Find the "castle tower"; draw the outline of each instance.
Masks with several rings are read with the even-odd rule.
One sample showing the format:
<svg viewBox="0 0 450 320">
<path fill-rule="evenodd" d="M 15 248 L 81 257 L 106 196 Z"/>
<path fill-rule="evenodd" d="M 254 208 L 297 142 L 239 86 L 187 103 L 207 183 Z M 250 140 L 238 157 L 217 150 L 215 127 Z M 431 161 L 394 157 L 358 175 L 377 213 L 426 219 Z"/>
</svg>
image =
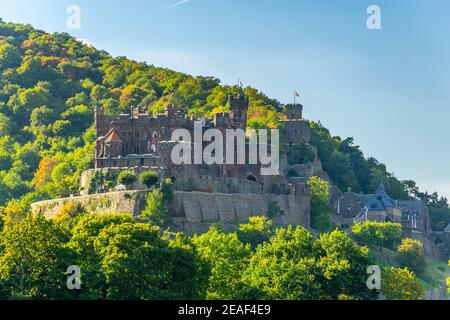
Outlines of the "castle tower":
<svg viewBox="0 0 450 320">
<path fill-rule="evenodd" d="M 102 119 L 104 115 L 104 112 L 102 107 L 100 106 L 95 106 L 94 109 L 94 123 L 97 133 L 100 125 L 101 125 Z"/>
<path fill-rule="evenodd" d="M 301 143 L 309 143 L 310 137 L 311 135 L 308 121 L 304 120 L 302 115 L 303 107 L 301 104 L 287 104 L 286 107 L 287 120 L 284 121 L 284 135 L 289 146 L 292 146 Z"/>
<path fill-rule="evenodd" d="M 301 104 L 287 104 L 286 107 L 287 118 L 290 120 L 300 120 L 302 119 L 302 115 L 303 107 Z"/>
<path fill-rule="evenodd" d="M 248 107 L 249 103 L 248 99 L 245 95 L 231 96 L 231 94 L 228 98 L 228 102 L 230 107 L 230 116 L 232 128 L 237 129 L 241 129 L 246 130 L 247 124 L 247 119 Z"/>
</svg>

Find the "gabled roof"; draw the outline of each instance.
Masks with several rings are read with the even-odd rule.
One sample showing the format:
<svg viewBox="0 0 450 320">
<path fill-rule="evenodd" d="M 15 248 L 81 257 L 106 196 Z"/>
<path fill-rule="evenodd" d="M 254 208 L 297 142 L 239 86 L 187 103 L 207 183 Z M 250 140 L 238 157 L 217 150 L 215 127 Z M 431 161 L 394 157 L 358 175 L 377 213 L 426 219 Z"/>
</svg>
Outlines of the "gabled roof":
<svg viewBox="0 0 450 320">
<path fill-rule="evenodd" d="M 393 208 L 397 207 L 397 203 L 387 195 L 385 191 L 384 184 L 381 182 L 375 194 L 358 195 L 363 205 L 369 209 L 369 211 L 378 211 L 385 210 L 388 208 Z"/>
<path fill-rule="evenodd" d="M 115 129 L 115 127 L 112 127 L 110 131 L 106 134 L 104 140 L 105 142 L 116 143 L 123 143 L 123 141 L 119 134 L 118 133 Z"/>
</svg>

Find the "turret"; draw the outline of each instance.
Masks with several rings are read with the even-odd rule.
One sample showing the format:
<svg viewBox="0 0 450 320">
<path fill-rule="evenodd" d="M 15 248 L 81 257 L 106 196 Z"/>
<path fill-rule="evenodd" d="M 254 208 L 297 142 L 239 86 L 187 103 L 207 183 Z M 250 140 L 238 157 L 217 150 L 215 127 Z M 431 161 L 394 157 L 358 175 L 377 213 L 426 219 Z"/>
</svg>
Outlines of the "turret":
<svg viewBox="0 0 450 320">
<path fill-rule="evenodd" d="M 286 107 L 287 120 L 284 121 L 284 135 L 289 146 L 295 145 L 301 143 L 309 143 L 311 134 L 309 125 L 308 121 L 304 120 L 302 115 L 303 107 L 301 104 L 287 104 Z"/>
<path fill-rule="evenodd" d="M 247 115 L 249 102 L 247 97 L 245 95 L 231 96 L 231 94 L 228 98 L 228 102 L 230 107 L 230 115 L 232 127 L 235 129 L 241 129 L 246 130 L 247 124 Z"/>
<path fill-rule="evenodd" d="M 289 104 L 287 105 L 286 106 L 286 111 L 288 120 L 300 120 L 304 117 L 302 117 L 303 106 L 300 104 Z"/>
</svg>

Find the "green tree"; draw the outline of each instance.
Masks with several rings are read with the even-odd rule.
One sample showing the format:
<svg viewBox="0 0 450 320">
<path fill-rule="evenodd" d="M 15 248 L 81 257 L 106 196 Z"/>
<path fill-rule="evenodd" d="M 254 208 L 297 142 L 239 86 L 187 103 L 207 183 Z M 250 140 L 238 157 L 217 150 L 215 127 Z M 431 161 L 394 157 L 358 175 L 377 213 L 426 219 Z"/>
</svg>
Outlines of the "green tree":
<svg viewBox="0 0 450 320">
<path fill-rule="evenodd" d="M 355 239 L 359 242 L 363 244 L 374 246 L 378 247 L 380 250 L 384 247 L 392 249 L 401 241 L 402 233 L 402 227 L 400 223 L 381 222 L 371 221 L 367 221 L 363 223 L 356 223 L 352 228 L 352 232 Z"/>
<path fill-rule="evenodd" d="M 207 233 L 197 236 L 192 239 L 202 260 L 209 264 L 211 268 L 211 273 L 209 279 L 209 284 L 206 295 L 206 299 L 236 299 L 245 298 L 247 293 L 246 288 L 242 282 L 242 272 L 245 268 L 251 255 L 251 250 L 249 245 L 245 245 L 239 241 L 236 233 L 227 234 L 218 230 L 216 227 L 211 227 Z"/>
<path fill-rule="evenodd" d="M 21 58 L 19 50 L 14 46 L 8 43 L 5 43 L 0 45 L 0 69 L 11 68 L 19 66 L 21 61 Z"/>
<path fill-rule="evenodd" d="M 368 277 L 367 272 L 368 267 L 375 264 L 369 256 L 369 251 L 367 247 L 359 245 L 354 241 L 343 231 L 336 230 L 331 232 L 322 234 L 315 242 L 320 254 L 318 264 L 322 271 L 324 277 L 323 286 L 327 299 L 338 299 L 342 295 L 351 297 L 355 299 L 373 299 L 377 298 L 378 292 L 368 289 L 366 283 Z"/>
<path fill-rule="evenodd" d="M 421 283 L 414 273 L 406 268 L 402 269 L 402 268 L 389 267 L 384 269 L 382 275 L 381 290 L 383 295 L 389 300 L 422 300 L 424 297 L 424 289 Z"/>
<path fill-rule="evenodd" d="M 167 202 L 165 200 L 163 192 L 159 189 L 154 189 L 148 193 L 146 201 L 146 208 L 142 212 L 139 217 L 143 221 L 151 223 L 164 227 L 169 226 L 171 221 L 168 216 Z"/>
<path fill-rule="evenodd" d="M 71 127 L 71 135 L 76 135 L 77 133 L 81 133 L 85 131 L 89 127 L 93 121 L 93 110 L 89 107 L 85 105 L 78 105 L 73 107 L 72 107 L 61 114 L 61 115 L 64 120 L 70 121 Z"/>
<path fill-rule="evenodd" d="M 101 231 L 94 243 L 95 250 L 101 257 L 100 265 L 106 280 L 106 299 L 134 300 L 148 299 L 152 300 L 187 299 L 195 299 L 200 297 L 199 284 L 195 281 L 199 278 L 197 272 L 203 269 L 197 269 L 195 251 L 187 242 L 181 243 L 174 241 L 169 243 L 160 236 L 158 228 L 147 224 L 131 223 L 122 223 L 124 224 L 111 225 Z"/>
<path fill-rule="evenodd" d="M 0 136 L 5 136 L 14 134 L 15 130 L 16 132 L 16 127 L 12 121 L 6 116 L 4 114 L 0 113 Z"/>
<path fill-rule="evenodd" d="M 31 114 L 30 121 L 31 119 L 31 126 L 36 129 L 47 126 L 54 122 L 56 119 L 55 111 L 46 106 L 40 106 L 42 107 L 34 108 Z"/>
<path fill-rule="evenodd" d="M 308 184 L 311 189 L 311 226 L 316 229 L 320 231 L 325 231 L 330 230 L 332 225 L 331 220 L 331 215 L 333 208 L 330 203 L 329 198 L 329 186 L 328 182 L 318 177 L 314 176 L 308 180 Z"/>
<path fill-rule="evenodd" d="M 291 165 L 296 164 L 306 164 L 311 162 L 314 160 L 315 156 L 311 148 L 311 146 L 305 143 L 301 143 L 299 144 L 294 146 L 292 151 L 292 155 L 290 158 L 289 164 Z"/>
<path fill-rule="evenodd" d="M 246 244 L 250 244 L 254 251 L 258 245 L 268 241 L 273 236 L 274 232 L 273 228 L 272 221 L 263 216 L 255 216 L 249 218 L 248 224 L 240 224 L 237 232 L 238 238 L 242 243 Z"/>
<path fill-rule="evenodd" d="M 408 238 L 403 239 L 400 245 L 397 250 L 397 256 L 396 258 L 401 268 L 402 267 L 406 267 L 410 270 L 419 275 L 423 274 L 425 270 L 426 266 L 425 254 L 424 250 L 423 245 L 420 241 Z"/>
<path fill-rule="evenodd" d="M 12 221 L 5 227 L 1 235 L 0 275 L 1 291 L 3 298 L 22 299 L 61 299 L 70 297 L 66 286 L 67 277 L 64 273 L 69 265 L 73 264 L 73 256 L 65 245 L 68 237 L 52 222 L 46 220 L 41 216 L 34 217 L 29 216 L 19 221 Z"/>
<path fill-rule="evenodd" d="M 159 174 L 155 172 L 149 171 L 145 171 L 147 172 L 142 172 L 139 177 L 139 181 L 146 186 L 148 187 L 146 188 L 151 188 L 158 184 L 160 179 Z"/>
<path fill-rule="evenodd" d="M 319 299 L 322 295 L 322 278 L 320 269 L 317 265 L 315 258 L 314 241 L 312 234 L 304 228 L 295 228 L 289 227 L 286 229 L 278 229 L 275 236 L 270 241 L 258 246 L 255 253 L 251 258 L 247 268 L 244 273 L 243 281 L 249 286 L 259 291 L 262 299 L 273 299 L 277 300 L 282 299 L 292 300 L 311 299 Z"/>
<path fill-rule="evenodd" d="M 133 218 L 128 215 L 105 214 L 107 215 L 86 214 L 78 217 L 72 222 L 71 231 L 71 238 L 67 245 L 72 250 L 76 253 L 76 260 L 75 264 L 79 266 L 83 272 L 82 283 L 83 290 L 80 293 L 79 299 L 105 299 L 107 295 L 107 289 L 105 276 L 101 269 L 101 262 L 102 256 L 94 249 L 94 243 L 101 231 L 106 228 L 112 225 L 117 225 L 125 223 L 133 223 Z"/>
<path fill-rule="evenodd" d="M 121 185 L 129 186 L 130 185 L 137 181 L 137 178 L 135 173 L 131 170 L 122 170 L 119 174 L 117 180 L 118 184 Z"/>
</svg>

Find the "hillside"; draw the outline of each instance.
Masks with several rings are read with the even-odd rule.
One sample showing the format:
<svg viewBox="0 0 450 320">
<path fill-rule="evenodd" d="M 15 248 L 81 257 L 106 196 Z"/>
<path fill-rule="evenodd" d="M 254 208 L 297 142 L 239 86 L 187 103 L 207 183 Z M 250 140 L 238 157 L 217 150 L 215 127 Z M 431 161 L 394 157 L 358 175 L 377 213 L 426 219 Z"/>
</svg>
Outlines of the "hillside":
<svg viewBox="0 0 450 320">
<path fill-rule="evenodd" d="M 80 173 L 92 165 L 94 153 L 93 107 L 100 104 L 109 114 L 117 114 L 139 104 L 148 107 L 151 112 L 161 111 L 167 103 L 173 103 L 179 108 L 184 108 L 190 115 L 201 116 L 227 110 L 227 96 L 242 91 L 249 97 L 249 126 L 254 128 L 275 127 L 284 116 L 284 105 L 252 87 L 243 88 L 222 85 L 218 79 L 211 77 L 196 77 L 121 57 L 112 57 L 108 53 L 83 44 L 66 33 L 49 34 L 26 25 L 0 22 L 0 204 L 8 215 L 27 212 L 31 202 L 64 196 L 78 191 Z M 366 158 L 360 148 L 354 144 L 354 138 L 343 139 L 333 135 L 319 122 L 312 122 L 312 144 L 316 145 L 324 168 L 337 186 L 343 191 L 349 187 L 357 191 L 372 192 L 381 180 L 385 182 L 387 192 L 395 199 L 418 197 L 425 199 L 430 205 L 434 229 L 443 229 L 450 221 L 450 212 L 447 201 L 436 194 L 429 195 L 420 192 L 414 181 L 400 181 L 390 173 L 385 165 L 373 158 Z"/>
</svg>

